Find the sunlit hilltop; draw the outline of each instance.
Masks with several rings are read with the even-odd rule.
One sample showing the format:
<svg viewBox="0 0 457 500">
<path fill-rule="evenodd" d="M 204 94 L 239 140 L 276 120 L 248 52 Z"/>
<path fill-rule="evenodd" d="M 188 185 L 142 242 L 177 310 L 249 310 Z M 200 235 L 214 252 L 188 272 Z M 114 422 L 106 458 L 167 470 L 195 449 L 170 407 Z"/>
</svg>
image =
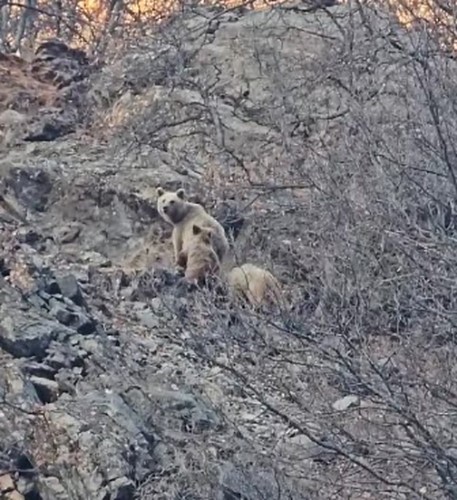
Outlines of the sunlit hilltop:
<svg viewBox="0 0 457 500">
<path fill-rule="evenodd" d="M 2 8 L 1 18 L 2 30 L 0 34 L 0 50 L 7 52 L 19 51 L 23 56 L 27 51 L 32 51 L 36 44 L 46 38 L 56 37 L 71 43 L 75 46 L 98 52 L 107 46 L 109 40 L 118 40 L 128 38 L 143 33 L 172 14 L 196 5 L 216 5 L 228 7 L 244 6 L 249 9 L 259 10 L 286 2 L 265 0 L 213 0 L 189 2 L 185 0 L 126 0 L 126 2 L 101 0 L 67 0 L 63 2 L 54 2 L 54 0 L 41 0 L 34 11 L 16 3 Z M 391 10 L 405 27 L 412 28 L 418 25 L 433 29 L 448 46 L 456 47 L 456 6 L 449 0 L 384 0 L 384 5 Z M 366 5 L 379 6 L 383 0 L 366 0 Z M 341 0 L 344 2 L 358 8 L 356 3 L 351 0 Z M 302 2 L 304 6 L 312 5 L 312 0 Z"/>
</svg>

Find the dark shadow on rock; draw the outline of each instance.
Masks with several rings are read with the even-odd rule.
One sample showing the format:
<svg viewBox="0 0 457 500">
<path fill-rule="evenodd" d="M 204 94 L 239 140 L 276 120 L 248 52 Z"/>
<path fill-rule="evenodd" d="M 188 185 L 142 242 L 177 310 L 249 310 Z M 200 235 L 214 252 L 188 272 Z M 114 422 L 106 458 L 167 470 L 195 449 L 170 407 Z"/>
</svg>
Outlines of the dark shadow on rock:
<svg viewBox="0 0 457 500">
<path fill-rule="evenodd" d="M 66 123 L 62 120 L 54 120 L 54 122 L 46 122 L 37 126 L 38 130 L 31 133 L 25 136 L 24 140 L 28 142 L 41 142 L 52 141 L 58 138 L 68 134 L 74 132 L 75 128 L 73 123 Z"/>
<path fill-rule="evenodd" d="M 222 224 L 226 233 L 230 240 L 235 241 L 238 237 L 243 227 L 244 227 L 245 219 L 241 212 L 239 210 L 235 202 L 228 200 L 221 203 L 217 208 L 214 213 L 214 217 Z"/>
<path fill-rule="evenodd" d="M 52 187 L 52 180 L 48 174 L 43 170 L 39 169 L 20 169 L 16 168 L 10 170 L 9 175 L 6 181 L 7 186 L 12 189 L 17 200 L 28 208 L 41 212 L 45 210 Z"/>
</svg>

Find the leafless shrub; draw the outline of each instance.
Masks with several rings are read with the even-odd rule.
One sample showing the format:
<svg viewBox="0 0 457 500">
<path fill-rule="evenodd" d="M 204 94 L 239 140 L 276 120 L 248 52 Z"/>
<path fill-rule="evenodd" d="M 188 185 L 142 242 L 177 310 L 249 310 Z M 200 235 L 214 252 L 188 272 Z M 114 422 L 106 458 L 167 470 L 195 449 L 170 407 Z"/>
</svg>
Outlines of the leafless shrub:
<svg viewBox="0 0 457 500">
<path fill-rule="evenodd" d="M 416 19 L 414 29 L 406 30 L 399 24 L 394 11 L 375 3 L 353 1 L 346 7 L 319 13 L 313 23 L 321 23 L 319 57 L 282 57 L 281 46 L 271 43 L 268 58 L 258 45 L 268 39 L 268 19 L 263 26 L 265 38 L 254 38 L 250 48 L 266 66 L 273 100 L 261 99 L 258 112 L 248 98 L 231 101 L 235 116 L 255 118 L 270 132 L 246 145 L 234 142 L 220 101 L 228 97 L 210 78 L 220 70 L 215 63 L 203 83 L 181 73 L 176 81 L 199 96 L 183 109 L 200 109 L 193 131 L 203 139 L 199 146 L 201 164 L 216 159 L 226 167 L 214 187 L 214 197 L 236 181 L 240 199 L 244 194 L 253 220 L 243 255 L 244 261 L 273 257 L 288 294 L 288 307 L 269 314 L 223 308 L 214 296 L 196 295 L 190 314 L 178 317 L 187 346 L 212 368 L 221 370 L 231 385 L 227 390 L 232 407 L 221 405 L 221 409 L 260 455 L 269 456 L 281 473 L 282 484 L 290 484 L 292 477 L 303 484 L 310 498 L 457 498 L 457 465 L 454 443 L 457 398 L 455 363 L 456 257 L 455 241 L 457 65 L 450 49 L 452 28 L 436 30 L 432 20 Z M 137 134 L 138 144 L 169 148 L 174 138 L 165 125 L 148 135 Z M 273 10 L 284 22 L 284 38 L 305 29 L 293 25 L 287 7 Z M 432 12 L 446 11 L 446 5 L 430 2 Z M 286 78 L 285 64 L 293 66 L 294 81 Z M 189 129 L 189 144 L 196 141 Z"/>
<path fill-rule="evenodd" d="M 83 47 L 93 55 L 104 57 L 108 48 L 118 53 L 121 44 L 131 45 L 138 36 L 143 36 L 175 14 L 209 3 L 204 1 L 190 2 L 183 0 L 165 0 L 158 2 L 143 0 L 114 1 L 48 0 L 26 0 L 22 1 L 5 0 L 0 3 L 0 50 L 4 52 L 19 52 L 24 56 L 28 56 L 38 43 L 45 38 L 57 38 L 69 44 Z M 264 7 L 270 3 L 268 0 L 229 1 L 222 5 L 247 6 L 253 8 Z"/>
</svg>

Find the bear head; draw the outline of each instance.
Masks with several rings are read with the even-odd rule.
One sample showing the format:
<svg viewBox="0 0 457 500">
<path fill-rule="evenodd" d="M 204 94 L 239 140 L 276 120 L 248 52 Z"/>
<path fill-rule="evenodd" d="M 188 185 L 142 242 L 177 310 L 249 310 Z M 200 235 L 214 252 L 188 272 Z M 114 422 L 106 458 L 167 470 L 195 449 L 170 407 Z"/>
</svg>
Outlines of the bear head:
<svg viewBox="0 0 457 500">
<path fill-rule="evenodd" d="M 212 241 L 213 231 L 211 228 L 204 228 L 200 226 L 194 224 L 192 230 L 193 236 L 198 239 L 198 241 L 203 243 L 206 245 L 210 246 L 212 245 Z"/>
<path fill-rule="evenodd" d="M 189 210 L 187 201 L 185 199 L 185 192 L 183 188 L 179 189 L 175 192 L 166 191 L 158 186 L 157 191 L 158 198 L 157 201 L 157 209 L 162 218 L 174 224 L 179 223 L 187 214 Z"/>
</svg>

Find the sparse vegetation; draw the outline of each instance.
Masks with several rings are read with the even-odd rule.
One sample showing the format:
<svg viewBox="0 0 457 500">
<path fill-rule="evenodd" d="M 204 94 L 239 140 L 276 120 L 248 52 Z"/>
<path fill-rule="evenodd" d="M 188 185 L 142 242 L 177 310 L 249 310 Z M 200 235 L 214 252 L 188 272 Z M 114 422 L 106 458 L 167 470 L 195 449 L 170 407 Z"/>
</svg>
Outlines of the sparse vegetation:
<svg viewBox="0 0 457 500">
<path fill-rule="evenodd" d="M 99 493 L 117 495 L 106 478 L 95 492 L 80 487 L 82 468 L 99 467 L 101 477 L 109 466 L 74 426 L 85 418 L 92 439 L 112 440 L 115 455 L 139 437 L 137 468 L 127 471 L 129 498 L 178 499 L 457 499 L 457 375 L 456 371 L 457 249 L 455 204 L 457 192 L 457 72 L 454 3 L 430 0 L 425 11 L 413 10 L 414 4 L 352 0 L 337 6 L 279 4 L 263 11 L 195 6 L 182 9 L 144 36 L 131 31 L 136 46 L 113 50 L 114 33 L 103 32 L 103 55 L 112 62 L 92 71 L 83 103 L 90 103 L 90 119 L 83 125 L 101 152 L 84 136 L 70 137 L 33 155 L 34 169 L 42 156 L 56 182 L 44 211 L 31 210 L 34 224 L 43 232 L 72 220 L 85 228 L 72 239 L 76 256 L 95 251 L 112 261 L 89 268 L 59 246 L 34 247 L 39 257 L 88 275 L 84 296 L 90 307 L 82 312 L 121 334 L 119 352 L 97 330 L 89 349 L 74 380 L 75 395 L 52 400 L 52 386 L 46 387 L 50 405 L 39 405 L 55 417 L 44 416 L 31 406 L 20 407 L 20 397 L 0 377 L 0 425 L 5 414 L 9 430 L 17 428 L 23 442 L 13 444 L 1 432 L 0 465 L 17 483 L 22 475 L 15 458 L 28 456 L 27 468 L 43 498 L 51 498 L 40 487 L 41 478 L 57 477 L 71 499 Z M 218 290 L 187 291 L 178 286 L 169 263 L 164 271 L 146 259 L 149 269 L 134 272 L 122 266 L 136 242 L 152 254 L 167 241 L 171 233 L 154 211 L 155 201 L 146 191 L 157 186 L 189 188 L 213 215 L 227 202 L 237 216 L 222 221 L 227 228 L 246 220 L 233 245 L 233 265 L 250 261 L 274 272 L 285 290 L 278 306 L 255 310 L 234 304 Z M 16 254 L 13 234 L 6 223 L 0 234 L 5 250 L 8 285 L 28 301 L 38 277 L 19 278 L 12 264 L 23 254 L 31 260 L 30 244 Z M 123 401 L 105 403 L 119 421 L 84 415 L 94 388 L 111 391 Z M 77 473 L 60 472 L 55 460 L 65 442 L 65 426 L 58 426 L 58 411 L 71 414 L 71 462 Z M 16 354 L 2 338 L 9 325 L 0 320 L 0 363 L 16 367 Z M 160 392 L 162 384 L 197 394 L 204 404 Z M 21 144 L 4 153 L 3 163 L 30 157 Z M 31 421 L 43 423 L 27 435 L 23 411 Z M 36 449 L 55 424 L 58 436 Z M 55 168 L 49 154 L 56 146 L 59 163 Z M 79 332 L 88 322 L 69 325 Z M 50 357 L 45 348 L 39 362 Z"/>
</svg>

